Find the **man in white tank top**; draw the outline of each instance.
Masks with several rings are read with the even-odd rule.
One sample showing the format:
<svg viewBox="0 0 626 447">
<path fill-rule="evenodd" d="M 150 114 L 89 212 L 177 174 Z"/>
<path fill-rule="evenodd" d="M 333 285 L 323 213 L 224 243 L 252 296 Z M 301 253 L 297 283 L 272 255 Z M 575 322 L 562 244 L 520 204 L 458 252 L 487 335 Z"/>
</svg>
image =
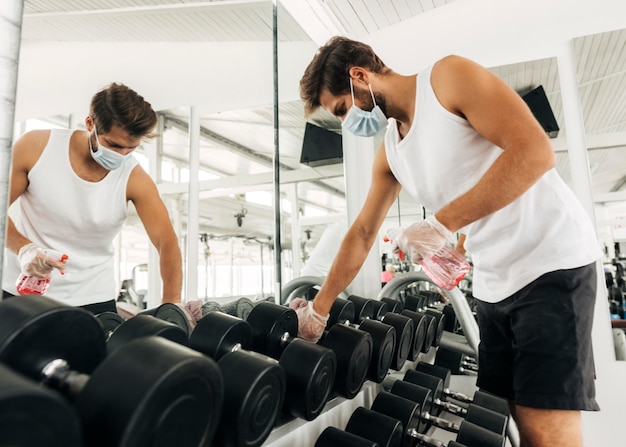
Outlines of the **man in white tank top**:
<svg viewBox="0 0 626 447">
<path fill-rule="evenodd" d="M 340 119 L 344 130 L 359 136 L 373 136 L 387 126 L 384 143 L 374 159 L 371 187 L 361 211 L 348 231 L 324 283 L 314 300 L 306 305 L 296 301 L 301 336 L 310 340 L 319 339 L 333 302 L 356 275 L 367 256 L 391 205 L 403 187 L 433 215 L 404 229 L 397 239 L 398 247 L 415 262 L 429 257 L 451 242 L 454 232 L 466 235 L 464 245 L 474 260 L 473 292 L 478 301 L 478 321 L 481 337 L 477 386 L 509 400 L 523 446 L 582 446 L 581 410 L 599 410 L 595 397 L 591 328 L 596 291 L 595 262 L 601 255 L 593 225 L 577 199 L 556 173 L 554 154 L 547 136 L 522 99 L 500 79 L 478 64 L 458 56 L 447 56 L 419 74 L 404 76 L 389 70 L 368 45 L 338 36 L 319 49 L 299 83 L 307 115 L 321 106 Z"/>
<path fill-rule="evenodd" d="M 16 217 L 8 219 L 3 271 L 3 298 L 17 295 L 16 280 L 21 273 L 42 278 L 51 278 L 50 285 L 44 295 L 69 305 L 83 306 L 95 313 L 116 310 L 115 302 L 118 292 L 114 278 L 114 256 L 113 240 L 124 224 L 128 202 L 132 201 L 150 239 L 159 253 L 163 286 L 162 301 L 177 303 L 181 300 L 182 276 L 182 257 L 178 242 L 166 208 L 151 177 L 144 171 L 132 154 L 143 139 L 153 137 L 158 118 L 151 105 L 133 90 L 122 84 L 112 83 L 93 95 L 88 115 L 85 120 L 86 130 L 36 130 L 24 133 L 13 146 L 10 191 L 10 204 L 18 200 Z M 53 253 L 63 253 L 69 257 L 64 263 Z"/>
</svg>

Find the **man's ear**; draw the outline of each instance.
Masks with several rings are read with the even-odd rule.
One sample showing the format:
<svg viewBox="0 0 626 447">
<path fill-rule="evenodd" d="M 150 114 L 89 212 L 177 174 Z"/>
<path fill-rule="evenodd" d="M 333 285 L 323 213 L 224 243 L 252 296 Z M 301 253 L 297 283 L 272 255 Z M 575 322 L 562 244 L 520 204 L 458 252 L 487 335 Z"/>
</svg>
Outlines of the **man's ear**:
<svg viewBox="0 0 626 447">
<path fill-rule="evenodd" d="M 352 79 L 353 83 L 361 82 L 365 84 L 365 85 L 369 84 L 369 73 L 364 67 L 354 66 L 349 69 L 349 74 Z"/>
</svg>

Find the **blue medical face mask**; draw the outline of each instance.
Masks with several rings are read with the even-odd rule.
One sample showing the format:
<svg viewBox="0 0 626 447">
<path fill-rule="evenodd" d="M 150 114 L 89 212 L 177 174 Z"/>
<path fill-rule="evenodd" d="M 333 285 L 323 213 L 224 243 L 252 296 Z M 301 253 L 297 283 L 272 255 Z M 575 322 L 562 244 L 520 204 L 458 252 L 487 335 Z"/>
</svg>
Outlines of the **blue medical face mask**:
<svg viewBox="0 0 626 447">
<path fill-rule="evenodd" d="M 375 101 L 372 89 L 370 84 L 368 84 L 374 105 L 374 108 L 370 111 L 364 111 L 356 106 L 354 100 L 354 93 L 352 80 L 350 77 L 350 84 L 352 99 L 352 105 L 348 111 L 342 123 L 342 128 L 357 136 L 370 137 L 377 135 L 387 124 L 387 118 Z"/>
<path fill-rule="evenodd" d="M 126 159 L 125 156 L 100 144 L 98 138 L 97 131 L 94 124 L 94 130 L 96 138 L 98 142 L 98 147 L 96 151 L 94 151 L 92 146 L 91 137 L 88 138 L 89 143 L 90 153 L 93 159 L 100 165 L 104 168 L 111 171 L 119 168 Z"/>
</svg>

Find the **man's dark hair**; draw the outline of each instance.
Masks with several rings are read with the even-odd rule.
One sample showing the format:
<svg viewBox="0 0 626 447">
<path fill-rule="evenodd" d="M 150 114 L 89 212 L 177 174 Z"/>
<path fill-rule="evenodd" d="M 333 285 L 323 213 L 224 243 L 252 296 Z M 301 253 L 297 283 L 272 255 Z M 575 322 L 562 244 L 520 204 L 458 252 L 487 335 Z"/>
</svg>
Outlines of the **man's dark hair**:
<svg viewBox="0 0 626 447">
<path fill-rule="evenodd" d="M 340 36 L 335 36 L 320 48 L 306 69 L 300 83 L 300 95 L 305 105 L 305 112 L 307 116 L 320 107 L 320 97 L 322 90 L 327 90 L 333 95 L 340 95 L 350 91 L 349 76 L 349 70 L 354 66 L 362 67 L 374 73 L 384 73 L 389 70 L 369 45 Z"/>
<path fill-rule="evenodd" d="M 97 128 L 100 133 L 108 133 L 115 124 L 134 137 L 149 138 L 155 136 L 152 132 L 156 126 L 158 118 L 150 103 L 133 90 L 123 84 L 117 83 L 112 83 L 99 91 L 93 96 L 90 107 L 90 115 L 93 119 Z"/>
</svg>

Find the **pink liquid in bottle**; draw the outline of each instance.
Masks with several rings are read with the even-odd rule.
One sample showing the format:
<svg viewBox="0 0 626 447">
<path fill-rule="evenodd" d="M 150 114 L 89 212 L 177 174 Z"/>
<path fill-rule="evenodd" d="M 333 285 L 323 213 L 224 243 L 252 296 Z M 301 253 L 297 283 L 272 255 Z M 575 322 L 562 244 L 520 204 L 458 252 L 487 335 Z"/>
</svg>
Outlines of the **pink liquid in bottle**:
<svg viewBox="0 0 626 447">
<path fill-rule="evenodd" d="M 50 284 L 51 278 L 42 278 L 34 276 L 28 275 L 22 273 L 19 277 L 16 284 L 16 289 L 20 295 L 43 295 L 47 290 Z M 66 261 L 69 257 L 65 254 L 63 254 L 60 259 L 62 261 Z"/>
<path fill-rule="evenodd" d="M 421 260 L 420 264 L 429 278 L 438 286 L 447 290 L 450 290 L 457 286 L 471 268 L 465 257 L 455 250 L 447 246 L 445 246 L 431 257 Z"/>
</svg>

